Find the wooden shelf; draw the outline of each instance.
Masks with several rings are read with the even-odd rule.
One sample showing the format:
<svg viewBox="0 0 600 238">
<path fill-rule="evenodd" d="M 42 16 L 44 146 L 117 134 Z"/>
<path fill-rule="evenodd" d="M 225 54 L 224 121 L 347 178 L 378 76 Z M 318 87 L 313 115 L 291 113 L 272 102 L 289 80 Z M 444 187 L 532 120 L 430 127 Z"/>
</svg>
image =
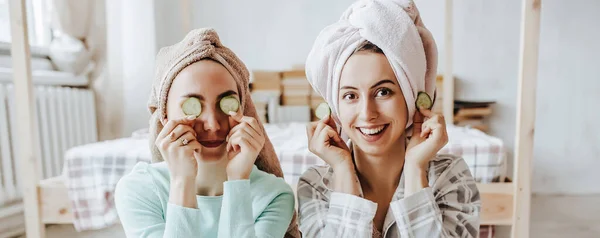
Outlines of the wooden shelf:
<svg viewBox="0 0 600 238">
<path fill-rule="evenodd" d="M 477 184 L 481 197 L 482 204 L 481 217 L 481 225 L 511 225 L 512 223 L 514 200 L 513 201 L 514 193 L 514 183 L 496 183 L 482 184 Z"/>
<path fill-rule="evenodd" d="M 58 176 L 44 180 L 41 180 L 38 186 L 39 192 L 41 198 L 39 202 L 43 223 L 48 224 L 72 224 L 74 219 L 66 185 L 62 176 Z"/>
</svg>

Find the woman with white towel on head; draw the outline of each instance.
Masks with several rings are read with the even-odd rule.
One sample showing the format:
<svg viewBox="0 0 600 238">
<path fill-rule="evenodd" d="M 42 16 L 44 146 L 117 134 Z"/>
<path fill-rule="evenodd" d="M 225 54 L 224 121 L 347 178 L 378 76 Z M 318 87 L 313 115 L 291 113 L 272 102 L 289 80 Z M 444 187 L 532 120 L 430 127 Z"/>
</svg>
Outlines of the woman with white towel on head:
<svg viewBox="0 0 600 238">
<path fill-rule="evenodd" d="M 435 94 L 435 80 L 437 64 L 437 49 L 431 33 L 425 28 L 413 0 L 360 0 L 349 7 L 338 22 L 326 27 L 318 36 L 308 57 L 306 65 L 307 77 L 313 88 L 323 96 L 330 108 L 330 114 L 307 127 L 309 149 L 329 165 L 312 167 L 303 174 L 298 184 L 299 219 L 300 229 L 304 237 L 477 237 L 479 231 L 480 195 L 467 165 L 461 157 L 436 154 L 448 141 L 444 118 L 430 111 Z"/>
</svg>

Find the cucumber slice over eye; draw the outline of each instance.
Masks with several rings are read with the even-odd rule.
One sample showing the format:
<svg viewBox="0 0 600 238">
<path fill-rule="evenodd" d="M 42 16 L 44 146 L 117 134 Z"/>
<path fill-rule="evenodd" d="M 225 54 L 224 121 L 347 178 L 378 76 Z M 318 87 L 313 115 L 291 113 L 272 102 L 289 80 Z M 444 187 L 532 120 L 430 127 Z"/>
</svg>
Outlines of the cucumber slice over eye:
<svg viewBox="0 0 600 238">
<path fill-rule="evenodd" d="M 201 108 L 201 103 L 199 99 L 195 97 L 190 97 L 184 101 L 182 105 L 182 109 L 185 115 L 189 116 L 194 115 L 194 116 L 198 116 L 201 114 L 202 106 Z"/>
<path fill-rule="evenodd" d="M 417 96 L 416 105 L 417 109 L 423 108 L 427 109 L 431 109 L 433 105 L 433 103 L 429 95 L 425 92 L 419 92 Z"/>
<path fill-rule="evenodd" d="M 229 114 L 229 112 L 237 112 L 239 108 L 240 104 L 240 102 L 233 96 L 226 96 L 220 100 L 220 107 L 222 111 L 226 114 Z"/>
<path fill-rule="evenodd" d="M 331 110 L 327 103 L 323 102 L 319 104 L 315 111 L 315 116 L 316 114 L 317 118 L 322 119 L 330 115 L 331 114 Z"/>
</svg>

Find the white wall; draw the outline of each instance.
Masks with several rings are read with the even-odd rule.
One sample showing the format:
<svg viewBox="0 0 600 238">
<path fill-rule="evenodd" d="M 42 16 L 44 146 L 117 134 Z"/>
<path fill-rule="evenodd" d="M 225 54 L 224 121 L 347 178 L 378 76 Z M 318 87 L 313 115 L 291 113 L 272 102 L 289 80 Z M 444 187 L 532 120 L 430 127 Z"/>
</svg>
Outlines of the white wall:
<svg viewBox="0 0 600 238">
<path fill-rule="evenodd" d="M 544 40 L 541 45 L 540 58 L 538 106 L 537 111 L 538 115 L 535 154 L 535 164 L 536 171 L 534 179 L 536 191 L 545 192 L 578 193 L 600 193 L 600 174 L 596 170 L 600 164 L 600 109 L 600 61 L 598 57 L 600 50 L 600 1 L 592 0 L 562 1 L 557 0 L 546 3 L 548 8 L 543 18 L 546 25 L 541 29 Z"/>
<path fill-rule="evenodd" d="M 229 47 L 246 63 L 249 68 L 258 69 L 279 69 L 288 68 L 298 64 L 303 64 L 315 38 L 323 27 L 339 18 L 342 13 L 353 0 L 333 0 L 319 1 L 315 0 L 293 1 L 264 0 L 248 1 L 241 1 L 225 0 L 221 1 L 197 0 L 194 4 L 193 19 L 194 27 L 212 27 L 216 29 L 225 45 Z"/>
<path fill-rule="evenodd" d="M 154 0 L 155 9 L 155 15 L 154 13 L 155 21 L 156 46 L 157 52 L 162 47 L 174 44 L 182 40 L 185 35 L 191 30 L 191 26 L 186 26 L 185 21 L 190 22 L 187 24 L 191 24 L 191 19 L 185 19 L 192 15 L 191 9 L 184 11 L 185 6 L 183 4 L 183 0 L 172 1 L 166 0 Z M 194 0 L 188 0 L 191 2 Z"/>
</svg>

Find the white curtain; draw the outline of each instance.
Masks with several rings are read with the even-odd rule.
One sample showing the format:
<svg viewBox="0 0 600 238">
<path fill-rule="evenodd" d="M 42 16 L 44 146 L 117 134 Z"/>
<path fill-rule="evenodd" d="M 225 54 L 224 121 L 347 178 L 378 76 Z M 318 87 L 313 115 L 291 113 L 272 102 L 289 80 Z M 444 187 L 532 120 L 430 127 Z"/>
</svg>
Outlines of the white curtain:
<svg viewBox="0 0 600 238">
<path fill-rule="evenodd" d="M 52 0 L 52 24 L 54 37 L 50 47 L 50 57 L 55 65 L 60 70 L 80 74 L 89 72 L 90 88 L 94 91 L 95 97 L 98 137 L 99 141 L 118 138 L 122 133 L 122 89 L 121 84 L 122 78 L 115 75 L 110 75 L 107 65 L 107 33 L 106 0 Z M 108 0 L 112 2 L 121 0 Z"/>
<path fill-rule="evenodd" d="M 51 24 L 54 37 L 50 45 L 50 57 L 57 69 L 63 71 L 80 74 L 90 70 L 93 66 L 92 58 L 95 46 L 98 42 L 94 42 L 92 38 L 96 24 L 96 16 L 97 12 L 94 8 L 95 4 L 95 0 L 51 0 Z"/>
</svg>

